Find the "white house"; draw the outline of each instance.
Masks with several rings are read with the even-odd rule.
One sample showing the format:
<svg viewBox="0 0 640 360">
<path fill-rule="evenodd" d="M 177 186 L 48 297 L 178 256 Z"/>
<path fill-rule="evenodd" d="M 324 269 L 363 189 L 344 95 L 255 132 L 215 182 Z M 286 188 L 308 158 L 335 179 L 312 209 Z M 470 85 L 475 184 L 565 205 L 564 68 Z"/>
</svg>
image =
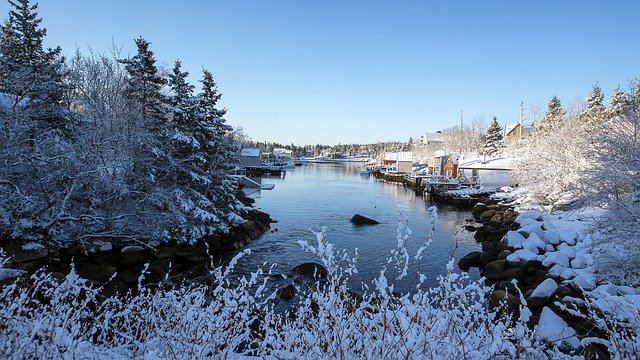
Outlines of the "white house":
<svg viewBox="0 0 640 360">
<path fill-rule="evenodd" d="M 486 158 L 479 156 L 476 158 L 466 159 L 460 162 L 458 166 L 458 172 L 459 176 L 464 176 L 468 178 L 474 178 L 479 185 L 490 187 L 497 187 L 510 185 L 510 179 L 509 174 L 512 169 L 511 163 L 512 159 L 503 157 L 491 158 Z"/>
<path fill-rule="evenodd" d="M 397 172 L 404 173 L 411 173 L 412 170 L 413 158 L 412 152 L 385 152 L 383 161 L 383 165 L 390 166 L 395 166 Z"/>
<path fill-rule="evenodd" d="M 292 158 L 292 150 L 285 149 L 281 148 L 277 148 L 273 150 L 273 154 L 276 159 L 287 159 L 287 160 Z"/>
<path fill-rule="evenodd" d="M 444 138 L 442 132 L 437 132 L 435 133 L 426 133 L 420 137 L 420 143 L 422 146 L 435 148 L 436 149 L 441 149 L 444 142 Z"/>
<path fill-rule="evenodd" d="M 258 167 L 262 164 L 260 162 L 261 154 L 261 150 L 254 148 L 243 148 L 240 153 L 239 160 L 239 166 L 243 168 L 250 167 Z"/>
</svg>

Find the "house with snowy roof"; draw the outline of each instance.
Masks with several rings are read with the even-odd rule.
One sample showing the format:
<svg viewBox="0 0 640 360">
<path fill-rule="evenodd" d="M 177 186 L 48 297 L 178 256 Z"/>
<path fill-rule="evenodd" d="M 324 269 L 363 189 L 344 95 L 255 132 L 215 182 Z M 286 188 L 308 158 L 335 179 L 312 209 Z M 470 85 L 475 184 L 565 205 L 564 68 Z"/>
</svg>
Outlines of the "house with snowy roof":
<svg viewBox="0 0 640 360">
<path fill-rule="evenodd" d="M 259 167 L 261 164 L 261 150 L 256 148 L 244 148 L 240 150 L 239 160 L 239 165 L 241 168 L 254 167 Z"/>
<path fill-rule="evenodd" d="M 504 128 L 504 134 L 503 139 L 507 144 L 517 140 L 528 138 L 529 136 L 533 135 L 534 131 L 533 126 L 528 125 L 524 125 L 517 123 L 513 124 L 506 124 Z"/>
<path fill-rule="evenodd" d="M 276 159 L 284 159 L 289 160 L 287 159 L 292 159 L 293 154 L 292 150 L 280 148 L 275 148 L 272 153 Z"/>
<path fill-rule="evenodd" d="M 413 160 L 413 156 L 412 152 L 385 152 L 383 160 L 383 165 L 390 167 L 395 167 L 397 172 L 402 173 L 411 173 L 412 169 Z"/>
<path fill-rule="evenodd" d="M 439 131 L 438 132 L 432 133 L 427 133 L 423 134 L 420 138 L 420 145 L 427 147 L 432 147 L 437 149 L 442 148 L 444 141 L 443 133 Z"/>
<path fill-rule="evenodd" d="M 502 157 L 488 158 L 478 155 L 475 157 L 469 157 L 463 160 L 459 161 L 458 168 L 458 176 L 474 180 L 478 184 L 487 187 L 497 187 L 510 185 L 510 178 L 509 174 L 512 169 L 512 163 L 513 159 Z"/>
</svg>

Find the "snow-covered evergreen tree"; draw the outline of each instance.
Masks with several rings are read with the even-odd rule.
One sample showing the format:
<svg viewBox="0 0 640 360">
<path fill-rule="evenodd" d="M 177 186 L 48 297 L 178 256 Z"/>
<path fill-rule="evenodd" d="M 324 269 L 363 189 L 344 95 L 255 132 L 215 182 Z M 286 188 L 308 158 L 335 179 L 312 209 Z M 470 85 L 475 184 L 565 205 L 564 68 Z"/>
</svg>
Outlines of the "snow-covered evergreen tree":
<svg viewBox="0 0 640 360">
<path fill-rule="evenodd" d="M 228 125 L 223 117 L 226 113 L 226 109 L 219 109 L 216 104 L 222 95 L 218 92 L 216 83 L 211 72 L 205 69 L 203 73 L 203 77 L 200 81 L 202 85 L 202 92 L 198 97 L 198 120 L 199 128 L 195 131 L 196 137 L 202 136 L 201 144 L 203 152 L 210 156 L 207 169 L 210 173 L 212 182 L 208 187 L 207 194 L 213 198 L 216 205 L 221 209 L 228 208 L 234 201 L 234 187 L 228 176 L 229 172 L 235 167 L 238 149 L 232 138 L 232 128 Z"/>
<path fill-rule="evenodd" d="M 593 86 L 591 91 L 587 98 L 587 108 L 582 115 L 583 119 L 590 127 L 596 127 L 604 122 L 606 118 L 606 109 L 603 104 L 604 96 L 601 89 L 597 84 Z"/>
<path fill-rule="evenodd" d="M 486 156 L 492 156 L 498 153 L 499 149 L 503 147 L 503 140 L 502 127 L 498 124 L 496 116 L 494 116 L 487 132 L 486 139 L 485 143 L 482 149 L 482 154 Z"/>
<path fill-rule="evenodd" d="M 58 107 L 65 89 L 64 78 L 64 59 L 61 55 L 60 47 L 45 50 L 43 46 L 43 40 L 46 35 L 46 29 L 40 26 L 42 20 L 37 13 L 38 4 L 31 5 L 29 0 L 9 0 L 12 8 L 0 34 L 0 66 L 3 70 L 0 74 L 0 91 L 14 95 L 15 103 L 23 99 L 28 99 L 28 107 L 33 117 L 43 120 L 57 128 L 63 127 L 64 123 Z"/>
<path fill-rule="evenodd" d="M 628 115 L 632 108 L 632 100 L 630 96 L 622 91 L 618 86 L 614 91 L 609 100 L 610 107 L 607 111 L 609 118 L 614 118 Z"/>
<path fill-rule="evenodd" d="M 153 51 L 149 50 L 150 43 L 141 37 L 135 40 L 137 48 L 137 53 L 132 58 L 119 60 L 125 65 L 125 68 L 129 75 L 128 87 L 127 91 L 140 113 L 143 122 L 143 126 L 152 131 L 160 131 L 166 124 L 166 108 L 167 100 L 161 90 L 168 81 L 160 75 L 156 65 L 156 60 Z"/>
<path fill-rule="evenodd" d="M 542 118 L 536 125 L 536 135 L 542 135 L 557 129 L 561 124 L 564 111 L 562 108 L 560 101 L 555 95 L 549 100 L 547 109 L 544 114 Z"/>
</svg>

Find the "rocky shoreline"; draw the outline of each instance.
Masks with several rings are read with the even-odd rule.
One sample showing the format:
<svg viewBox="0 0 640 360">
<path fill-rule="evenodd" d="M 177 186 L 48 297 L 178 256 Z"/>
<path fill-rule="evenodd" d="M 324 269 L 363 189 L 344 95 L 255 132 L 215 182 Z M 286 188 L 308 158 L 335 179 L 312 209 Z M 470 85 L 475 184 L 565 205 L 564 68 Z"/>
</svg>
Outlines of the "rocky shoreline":
<svg viewBox="0 0 640 360">
<path fill-rule="evenodd" d="M 29 274 L 43 268 L 54 277 L 61 279 L 74 267 L 78 275 L 98 285 L 105 285 L 103 290 L 106 296 L 136 288 L 140 277 L 146 266 L 145 283 L 152 283 L 170 274 L 176 274 L 209 263 L 212 256 L 216 257 L 224 253 L 239 249 L 258 237 L 270 228 L 270 224 L 274 222 L 269 215 L 253 208 L 243 215 L 245 222 L 230 229 L 227 233 L 217 234 L 200 240 L 193 244 L 169 242 L 158 243 L 153 246 L 133 245 L 118 247 L 106 242 L 98 242 L 90 244 L 81 244 L 77 243 L 65 248 L 55 249 L 47 249 L 43 247 L 24 249 L 20 242 L 6 242 L 4 249 L 9 259 L 3 267 L 16 269 L 22 274 Z M 248 199 L 240 199 L 247 203 Z"/>
<path fill-rule="evenodd" d="M 576 312 L 585 314 L 587 310 L 581 302 L 585 297 L 581 288 L 570 282 L 565 281 L 553 270 L 558 262 L 547 260 L 558 256 L 543 256 L 557 253 L 557 248 L 569 248 L 575 245 L 575 239 L 558 239 L 552 242 L 556 245 L 550 245 L 548 241 L 538 240 L 547 234 L 542 218 L 525 219 L 530 223 L 540 222 L 539 226 L 523 226 L 517 220 L 525 222 L 512 207 L 493 201 L 475 204 L 472 211 L 475 221 L 482 226 L 467 225 L 467 230 L 475 232 L 474 237 L 482 246 L 482 251 L 472 252 L 459 260 L 458 267 L 465 272 L 472 267 L 477 267 L 486 279 L 488 285 L 494 285 L 489 301 L 490 306 L 497 308 L 504 305 L 507 312 L 517 317 L 524 298 L 525 306 L 533 313 L 527 324 L 532 327 L 550 317 L 558 317 L 575 330 L 575 338 L 596 337 L 605 338 L 604 332 L 583 317 L 576 316 Z M 604 359 L 610 358 L 604 347 L 591 344 L 581 350 L 585 356 Z M 536 255 L 529 258 L 520 256 L 533 245 Z M 520 246 L 514 238 L 522 239 Z"/>
</svg>

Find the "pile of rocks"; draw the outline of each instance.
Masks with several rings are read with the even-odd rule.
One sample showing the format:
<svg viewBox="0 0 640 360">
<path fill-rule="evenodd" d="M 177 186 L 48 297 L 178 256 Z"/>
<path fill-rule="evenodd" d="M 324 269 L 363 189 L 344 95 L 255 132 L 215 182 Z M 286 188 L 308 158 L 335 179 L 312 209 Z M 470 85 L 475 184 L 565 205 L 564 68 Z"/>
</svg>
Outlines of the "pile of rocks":
<svg viewBox="0 0 640 360">
<path fill-rule="evenodd" d="M 533 211 L 518 213 L 508 206 L 496 203 L 492 204 L 478 203 L 472 210 L 475 220 L 483 225 L 475 229 L 475 239 L 482 244 L 482 251 L 470 253 L 459 261 L 458 265 L 464 271 L 468 271 L 469 267 L 478 267 L 489 285 L 495 285 L 490 297 L 490 304 L 497 307 L 506 304 L 506 310 L 517 316 L 521 305 L 525 304 L 532 314 L 529 321 L 531 327 L 553 321 L 555 328 L 562 328 L 563 343 L 575 349 L 580 346 L 579 338 L 591 336 L 601 337 L 605 335 L 593 324 L 576 314 L 580 312 L 585 313 L 583 290 L 590 290 L 596 287 L 595 279 L 585 268 L 592 265 L 594 260 L 589 254 L 583 254 L 576 250 L 576 234 L 565 229 L 559 230 L 546 217 L 544 213 Z M 606 356 L 602 348 L 592 345 L 582 350 L 595 356 Z M 569 312 L 567 308 L 578 312 Z"/>
<path fill-rule="evenodd" d="M 133 245 L 129 244 L 120 246 L 114 243 L 103 241 L 76 243 L 68 247 L 57 249 L 49 249 L 40 244 L 33 242 L 21 243 L 17 240 L 9 242 L 4 246 L 10 260 L 4 266 L 21 270 L 21 274 L 28 274 L 43 267 L 55 277 L 62 278 L 74 267 L 79 276 L 97 284 L 105 284 L 105 295 L 110 295 L 115 292 L 121 292 L 137 287 L 138 281 L 146 266 L 145 278 L 148 283 L 162 278 L 169 273 L 175 274 L 209 262 L 211 257 L 240 248 L 266 231 L 273 221 L 268 214 L 256 210 L 252 210 L 244 215 L 246 222 L 233 228 L 229 232 L 204 238 L 193 244 L 183 243 L 164 243 L 156 242 L 149 244 Z"/>
</svg>

